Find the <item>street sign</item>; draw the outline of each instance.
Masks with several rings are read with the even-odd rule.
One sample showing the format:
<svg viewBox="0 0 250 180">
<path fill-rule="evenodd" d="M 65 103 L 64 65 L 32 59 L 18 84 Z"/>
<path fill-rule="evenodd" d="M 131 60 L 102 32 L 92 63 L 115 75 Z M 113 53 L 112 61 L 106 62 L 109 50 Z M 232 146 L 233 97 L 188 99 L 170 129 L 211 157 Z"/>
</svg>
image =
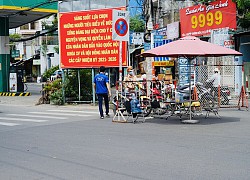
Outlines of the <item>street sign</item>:
<svg viewBox="0 0 250 180">
<path fill-rule="evenodd" d="M 20 57 L 20 50 L 11 50 L 11 57 L 14 58 Z"/>
<path fill-rule="evenodd" d="M 129 41 L 129 12 L 127 11 L 117 10 L 113 10 L 112 19 L 112 38 L 113 40 L 124 41 Z"/>
</svg>

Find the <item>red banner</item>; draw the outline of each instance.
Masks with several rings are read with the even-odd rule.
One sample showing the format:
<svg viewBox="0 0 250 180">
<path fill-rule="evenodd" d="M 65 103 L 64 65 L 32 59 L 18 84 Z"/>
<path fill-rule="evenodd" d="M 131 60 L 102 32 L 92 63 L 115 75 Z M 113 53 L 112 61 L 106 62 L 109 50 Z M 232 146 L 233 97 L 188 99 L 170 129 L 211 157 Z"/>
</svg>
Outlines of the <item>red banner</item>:
<svg viewBox="0 0 250 180">
<path fill-rule="evenodd" d="M 105 66 L 106 67 L 119 67 L 119 41 L 112 41 L 112 9 L 103 9 L 101 10 L 82 11 L 78 12 L 62 13 L 59 14 L 60 28 L 60 44 L 61 68 L 85 68 Z M 122 58 L 123 66 L 127 66 L 127 43 L 122 41 Z"/>
<path fill-rule="evenodd" d="M 237 25 L 236 24 L 236 4 L 230 0 L 219 0 L 221 1 L 217 1 L 213 2 L 206 6 L 204 5 L 198 5 L 186 8 L 180 10 L 180 15 L 181 33 L 181 37 L 184 37 L 190 35 L 195 36 L 199 36 L 203 35 L 210 34 L 211 30 L 214 29 L 225 28 L 236 29 Z"/>
</svg>

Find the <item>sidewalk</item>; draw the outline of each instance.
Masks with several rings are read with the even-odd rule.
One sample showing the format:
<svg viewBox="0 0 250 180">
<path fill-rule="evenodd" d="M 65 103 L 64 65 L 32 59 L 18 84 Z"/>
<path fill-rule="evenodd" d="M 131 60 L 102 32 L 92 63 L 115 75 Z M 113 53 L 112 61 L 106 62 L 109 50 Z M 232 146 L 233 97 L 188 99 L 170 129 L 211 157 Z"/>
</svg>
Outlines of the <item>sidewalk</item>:
<svg viewBox="0 0 250 180">
<path fill-rule="evenodd" d="M 41 95 L 39 94 L 34 94 L 36 95 L 26 96 L 0 96 L 0 104 L 2 104 L 12 106 L 37 106 L 48 107 L 52 106 L 57 107 L 67 107 L 77 109 L 98 109 L 98 106 L 95 106 L 91 104 L 66 104 L 61 106 L 49 104 L 46 104 L 36 105 L 38 102 L 39 98 L 41 98 Z"/>
</svg>

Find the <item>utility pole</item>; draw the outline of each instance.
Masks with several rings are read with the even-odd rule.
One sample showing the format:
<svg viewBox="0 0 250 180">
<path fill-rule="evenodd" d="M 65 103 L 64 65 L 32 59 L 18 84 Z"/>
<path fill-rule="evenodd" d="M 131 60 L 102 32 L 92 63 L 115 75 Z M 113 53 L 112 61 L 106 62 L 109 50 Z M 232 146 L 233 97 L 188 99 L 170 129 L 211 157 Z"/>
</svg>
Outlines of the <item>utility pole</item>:
<svg viewBox="0 0 250 180">
<path fill-rule="evenodd" d="M 2 46 L 0 49 L 0 92 L 7 92 L 9 88 L 8 86 L 9 84 L 9 75 L 10 57 L 10 49 L 8 45 L 6 44 L 9 44 L 9 18 L 7 17 L 0 17 L 0 22 L 1 26 L 0 31 L 0 44 L 2 44 Z"/>
<path fill-rule="evenodd" d="M 175 1 L 171 0 L 171 23 L 175 22 L 175 15 L 174 2 Z"/>
</svg>

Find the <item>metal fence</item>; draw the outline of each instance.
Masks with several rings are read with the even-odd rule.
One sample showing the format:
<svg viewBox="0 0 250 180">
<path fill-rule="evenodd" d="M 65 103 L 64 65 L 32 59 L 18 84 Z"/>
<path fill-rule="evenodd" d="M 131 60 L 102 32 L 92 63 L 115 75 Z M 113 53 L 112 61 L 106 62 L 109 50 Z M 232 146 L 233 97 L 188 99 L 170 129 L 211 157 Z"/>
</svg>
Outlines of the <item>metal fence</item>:
<svg viewBox="0 0 250 180">
<path fill-rule="evenodd" d="M 236 74 L 236 70 L 237 68 L 241 68 L 241 66 L 236 65 L 233 58 L 229 56 L 230 57 L 225 57 L 209 58 L 207 59 L 207 63 L 204 65 L 200 64 L 196 66 L 195 67 L 196 81 L 197 82 L 199 87 L 199 83 L 206 89 L 208 93 L 213 96 L 215 100 L 219 107 L 227 108 L 234 107 L 238 107 L 239 105 L 240 98 L 241 92 L 240 94 L 241 87 L 238 87 L 241 83 L 238 82 L 240 78 L 237 78 L 238 74 Z M 220 86 L 215 90 L 213 89 L 213 85 L 212 83 L 208 83 L 207 80 L 213 75 L 215 67 L 219 69 L 220 79 Z"/>
</svg>

